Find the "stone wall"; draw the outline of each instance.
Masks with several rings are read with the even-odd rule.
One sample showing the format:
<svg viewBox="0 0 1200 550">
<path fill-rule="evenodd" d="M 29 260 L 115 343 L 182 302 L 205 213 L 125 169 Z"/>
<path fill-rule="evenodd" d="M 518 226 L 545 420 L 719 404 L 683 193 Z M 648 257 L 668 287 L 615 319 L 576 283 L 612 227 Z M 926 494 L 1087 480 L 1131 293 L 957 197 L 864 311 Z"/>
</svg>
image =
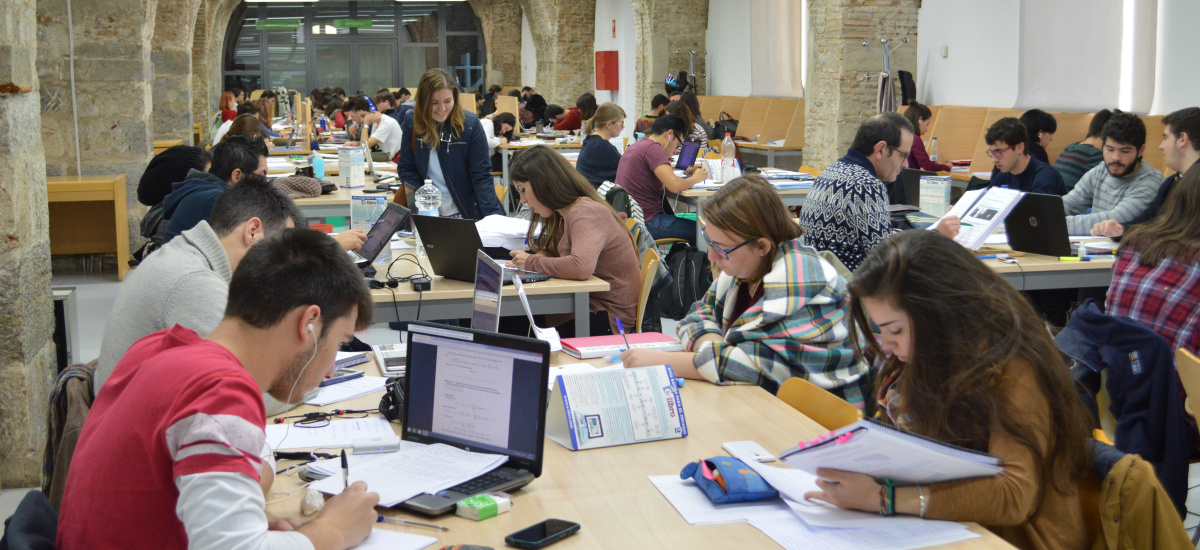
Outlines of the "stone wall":
<svg viewBox="0 0 1200 550">
<path fill-rule="evenodd" d="M 521 72 L 520 63 L 521 41 L 521 8 L 518 0 L 469 0 L 470 5 L 479 19 L 484 40 L 486 61 L 486 76 L 485 89 L 492 84 L 504 86 L 521 86 Z"/>
<path fill-rule="evenodd" d="M 865 79 L 868 74 L 878 74 L 882 67 L 881 56 L 875 50 L 861 46 L 867 40 L 872 46 L 880 47 L 879 40 L 886 37 L 894 46 L 907 37 L 910 42 L 896 50 L 892 56 L 892 70 L 909 70 L 919 80 L 916 70 L 917 17 L 920 0 L 895 0 L 887 2 L 868 0 L 809 0 L 810 38 L 813 50 L 806 90 L 806 118 L 804 164 L 822 169 L 842 156 L 851 143 L 859 125 L 868 117 L 876 113 L 879 79 Z"/>
<path fill-rule="evenodd" d="M 102 2 L 73 2 L 75 93 L 78 118 L 82 173 L 89 175 L 126 174 L 131 250 L 140 246 L 138 223 L 146 208 L 137 202 L 136 186 L 152 154 L 151 91 L 152 70 L 150 40 L 155 19 L 155 0 L 106 0 Z M 74 143 L 66 4 L 65 0 L 39 0 L 37 4 L 38 74 L 41 84 L 42 136 L 45 146 L 46 173 L 52 176 L 77 174 Z"/>
<path fill-rule="evenodd" d="M 0 84 L 11 82 L 30 91 L 11 95 L 0 93 L 0 479 L 7 487 L 28 487 L 40 484 L 41 461 L 46 435 L 47 398 L 52 387 L 56 369 L 55 347 L 52 341 L 54 322 L 50 288 L 50 261 L 47 219 L 46 171 L 40 125 L 39 87 L 36 66 L 40 29 L 36 22 L 36 0 L 6 0 L 0 3 Z"/>
<path fill-rule="evenodd" d="M 537 91 L 550 104 L 557 104 L 567 108 L 574 106 L 578 96 L 585 92 L 595 92 L 594 55 L 595 0 L 519 0 L 527 16 L 537 52 Z M 518 13 L 516 29 L 519 34 L 520 26 Z"/>
<path fill-rule="evenodd" d="M 151 56 L 153 76 L 152 94 L 153 116 L 152 137 L 156 140 L 179 139 L 189 146 L 192 142 L 192 42 L 194 35 L 192 30 L 197 14 L 199 0 L 158 0 L 151 44 Z"/>
<path fill-rule="evenodd" d="M 638 114 L 648 112 L 653 95 L 664 93 L 664 81 L 667 75 L 689 69 L 688 51 L 696 51 L 696 75 L 705 74 L 705 56 L 700 55 L 705 49 L 708 20 L 708 0 L 632 0 L 637 48 L 636 54 L 636 79 L 637 85 L 635 99 Z M 697 77 L 698 95 L 705 95 L 704 78 Z"/>
</svg>

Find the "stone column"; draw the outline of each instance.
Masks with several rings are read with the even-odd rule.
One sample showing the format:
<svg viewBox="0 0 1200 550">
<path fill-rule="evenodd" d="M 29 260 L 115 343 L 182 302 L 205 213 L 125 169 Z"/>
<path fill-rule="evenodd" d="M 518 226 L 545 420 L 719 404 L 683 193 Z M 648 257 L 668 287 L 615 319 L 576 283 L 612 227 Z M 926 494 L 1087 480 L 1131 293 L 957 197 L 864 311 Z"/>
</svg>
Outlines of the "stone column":
<svg viewBox="0 0 1200 550">
<path fill-rule="evenodd" d="M 148 0 L 107 0 L 103 1 L 73 1 L 76 106 L 78 110 L 80 153 L 83 175 L 126 174 L 131 250 L 140 246 L 139 221 L 146 208 L 137 202 L 136 186 L 152 154 L 151 121 L 151 81 L 150 40 L 155 19 L 156 2 Z M 48 175 L 77 175 L 72 114 L 66 0 L 39 0 L 37 5 L 38 63 L 42 102 L 42 137 L 46 147 L 46 171 Z M 122 263 L 129 258 L 117 258 Z"/>
<path fill-rule="evenodd" d="M 638 113 L 627 113 L 634 119 L 649 110 L 653 96 L 664 92 L 664 80 L 668 74 L 676 74 L 689 68 L 688 51 L 696 51 L 696 75 L 705 73 L 705 56 L 700 55 L 706 49 L 706 30 L 708 26 L 708 0 L 632 0 L 637 45 L 636 60 L 636 77 L 637 87 L 635 98 Z M 704 95 L 704 79 L 697 76 L 698 95 Z"/>
<path fill-rule="evenodd" d="M 192 95 L 192 42 L 194 35 L 193 29 L 200 0 L 160 0 L 157 5 L 153 36 L 151 43 L 153 115 L 152 139 L 181 139 L 185 145 L 191 145 L 193 132 Z"/>
<path fill-rule="evenodd" d="M 469 0 L 470 5 L 479 19 L 483 35 L 486 54 L 486 87 L 494 84 L 502 86 L 511 85 L 520 86 L 521 16 L 521 8 L 518 0 Z"/>
<path fill-rule="evenodd" d="M 217 109 L 220 94 L 224 91 L 222 79 L 223 46 L 230 19 L 241 0 L 199 0 L 194 26 L 191 50 L 192 60 L 192 111 L 194 120 L 202 124 L 205 138 L 212 138 L 207 133 L 210 119 Z"/>
<path fill-rule="evenodd" d="M 916 74 L 917 17 L 920 0 L 896 0 L 886 3 L 863 2 L 859 0 L 809 0 L 812 51 L 806 90 L 806 118 L 804 164 L 822 169 L 844 155 L 862 122 L 876 111 L 879 79 L 866 79 L 867 75 L 879 73 L 882 68 L 881 57 L 875 50 L 863 47 L 862 42 L 867 41 L 873 46 L 880 47 L 879 39 L 887 38 L 894 46 L 907 37 L 910 43 L 896 50 L 892 56 L 892 71 L 905 70 Z"/>
<path fill-rule="evenodd" d="M 566 109 L 575 105 L 576 100 L 583 92 L 595 92 L 594 50 L 595 0 L 521 0 L 520 4 L 528 18 L 531 31 L 538 54 L 537 89 L 549 104 L 558 104 Z M 519 13 L 516 31 L 520 32 Z"/>
<path fill-rule="evenodd" d="M 50 259 L 47 223 L 48 213 L 44 153 L 40 127 L 39 85 L 35 65 L 42 28 L 37 24 L 35 0 L 6 0 L 0 3 L 0 84 L 11 83 L 27 90 L 12 94 L 0 92 L 0 479 L 9 487 L 39 486 L 42 454 L 46 437 L 47 400 L 56 374 L 56 356 L 52 338 L 54 322 L 50 288 Z"/>
</svg>

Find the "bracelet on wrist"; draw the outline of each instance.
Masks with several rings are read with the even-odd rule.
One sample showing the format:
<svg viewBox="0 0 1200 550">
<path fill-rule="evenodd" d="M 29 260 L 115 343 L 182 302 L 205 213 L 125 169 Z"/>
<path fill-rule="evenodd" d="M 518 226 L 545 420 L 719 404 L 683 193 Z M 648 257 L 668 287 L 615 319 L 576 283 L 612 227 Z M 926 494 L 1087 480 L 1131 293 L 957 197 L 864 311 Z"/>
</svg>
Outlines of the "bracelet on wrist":
<svg viewBox="0 0 1200 550">
<path fill-rule="evenodd" d="M 916 488 L 918 496 L 919 502 L 919 512 L 918 516 L 921 518 L 925 518 L 927 512 L 927 508 L 928 504 L 925 493 L 923 491 L 922 487 L 918 485 Z"/>
</svg>

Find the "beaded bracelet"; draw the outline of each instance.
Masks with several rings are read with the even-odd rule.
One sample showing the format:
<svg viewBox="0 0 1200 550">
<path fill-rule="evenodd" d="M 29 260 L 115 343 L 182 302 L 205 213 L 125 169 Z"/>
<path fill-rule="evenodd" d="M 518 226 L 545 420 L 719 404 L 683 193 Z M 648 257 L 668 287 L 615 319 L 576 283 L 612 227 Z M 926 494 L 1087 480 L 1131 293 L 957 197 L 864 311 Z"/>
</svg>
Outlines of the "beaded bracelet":
<svg viewBox="0 0 1200 550">
<path fill-rule="evenodd" d="M 895 484 L 891 479 L 884 478 L 880 486 L 880 516 L 890 516 L 895 514 L 894 502 L 895 498 Z"/>
</svg>

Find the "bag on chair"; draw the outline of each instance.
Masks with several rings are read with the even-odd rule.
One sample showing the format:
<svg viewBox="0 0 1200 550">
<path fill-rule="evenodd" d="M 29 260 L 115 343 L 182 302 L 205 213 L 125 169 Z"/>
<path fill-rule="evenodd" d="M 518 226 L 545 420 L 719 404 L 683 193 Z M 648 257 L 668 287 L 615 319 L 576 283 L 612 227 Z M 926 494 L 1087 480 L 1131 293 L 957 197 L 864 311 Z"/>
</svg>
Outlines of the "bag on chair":
<svg viewBox="0 0 1200 550">
<path fill-rule="evenodd" d="M 722 111 L 714 125 L 714 136 L 710 139 L 722 140 L 727 133 L 732 136 L 736 136 L 737 129 L 739 121 L 734 119 L 727 113 Z"/>
<path fill-rule="evenodd" d="M 664 260 L 672 277 L 658 292 L 657 299 L 661 315 L 679 321 L 692 310 L 694 304 L 702 298 L 712 284 L 712 273 L 707 255 L 689 243 L 675 243 Z"/>
</svg>

